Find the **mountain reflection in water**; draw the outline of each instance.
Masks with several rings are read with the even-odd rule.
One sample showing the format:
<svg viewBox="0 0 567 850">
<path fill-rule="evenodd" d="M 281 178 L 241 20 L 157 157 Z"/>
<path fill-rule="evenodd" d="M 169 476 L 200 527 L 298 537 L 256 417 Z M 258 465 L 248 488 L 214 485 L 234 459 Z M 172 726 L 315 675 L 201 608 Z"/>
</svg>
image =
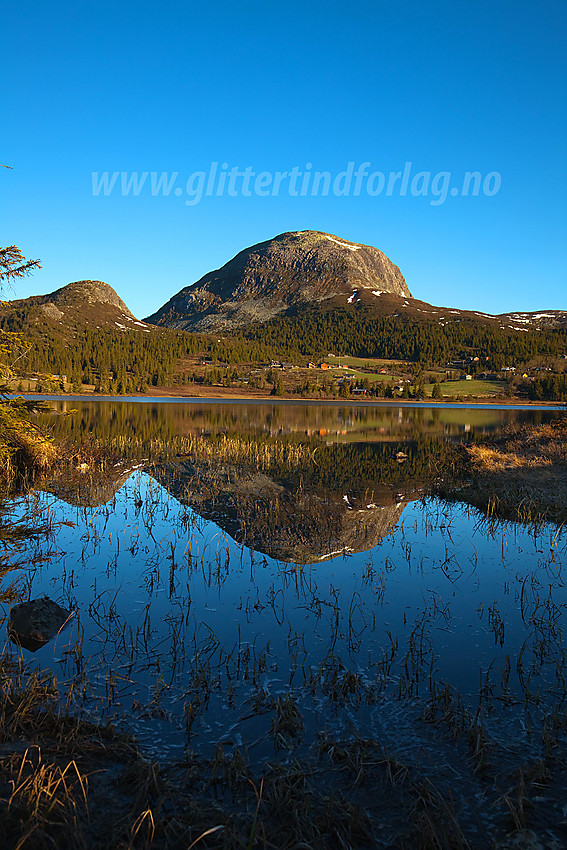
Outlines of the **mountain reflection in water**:
<svg viewBox="0 0 567 850">
<path fill-rule="evenodd" d="M 58 412 L 70 414 L 49 419 L 55 435 L 76 438 L 90 437 L 123 447 L 124 455 L 150 455 L 142 464 L 118 464 L 110 470 L 57 478 L 45 488 L 74 506 L 94 506 L 107 503 L 139 465 L 179 502 L 216 524 L 238 542 L 284 562 L 313 563 L 335 555 L 370 550 L 398 525 L 406 503 L 421 497 L 426 483 L 434 477 L 436 458 L 442 455 L 444 442 L 493 431 L 510 422 L 527 418 L 526 411 L 382 408 L 365 409 L 338 406 L 218 405 L 138 405 L 130 403 L 83 401 L 75 410 L 65 401 L 57 405 Z M 309 449 L 305 455 L 292 465 L 270 455 L 274 443 Z M 184 452 L 184 438 L 197 437 L 211 452 L 200 458 L 199 450 Z M 242 449 L 244 460 L 239 463 L 226 453 L 227 438 Z M 246 461 L 251 446 L 262 448 L 267 459 L 261 463 Z M 528 414 L 537 421 L 547 414 Z"/>
<path fill-rule="evenodd" d="M 469 846 L 483 850 L 509 831 L 510 776 L 530 795 L 530 830 L 564 822 L 567 583 L 565 577 L 567 542 L 563 528 L 541 522 L 504 521 L 462 503 L 427 494 L 436 482 L 450 481 L 455 445 L 494 433 L 510 422 L 544 422 L 556 413 L 483 410 L 254 405 L 139 405 L 88 401 L 70 416 L 44 416 L 54 433 L 83 447 L 73 463 L 40 484 L 45 492 L 27 491 L 4 505 L 7 529 L 32 528 L 5 550 L 0 621 L 5 633 L 12 604 L 47 596 L 74 614 L 67 628 L 33 654 L 4 640 L 6 661 L 37 665 L 55 675 L 61 699 L 76 714 L 132 732 L 148 764 L 158 760 L 174 771 L 206 767 L 207 795 L 220 766 L 246 765 L 243 781 L 269 776 L 308 776 L 328 795 L 321 778 L 334 775 L 334 793 L 385 806 L 375 821 L 402 838 L 383 846 L 418 846 L 404 835 L 419 789 L 433 788 L 438 800 L 452 800 Z M 402 785 L 408 801 L 402 820 L 391 800 Z"/>
</svg>

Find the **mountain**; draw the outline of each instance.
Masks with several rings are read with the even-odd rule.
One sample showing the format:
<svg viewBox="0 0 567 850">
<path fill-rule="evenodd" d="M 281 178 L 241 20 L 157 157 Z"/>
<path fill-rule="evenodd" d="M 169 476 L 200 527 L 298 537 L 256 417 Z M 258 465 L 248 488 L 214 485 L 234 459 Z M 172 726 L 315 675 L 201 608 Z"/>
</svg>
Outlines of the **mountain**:
<svg viewBox="0 0 567 850">
<path fill-rule="evenodd" d="M 412 361 L 426 368 L 479 356 L 487 373 L 543 356 L 560 358 L 567 351 L 567 311 L 514 312 L 498 315 L 433 306 L 412 296 L 399 269 L 379 250 L 315 231 L 284 234 L 240 252 L 232 261 L 176 295 L 151 318 L 152 325 L 137 320 L 111 286 L 101 281 L 79 280 L 49 294 L 0 303 L 0 330 L 20 333 L 32 345 L 24 360 L 17 359 L 24 378 L 40 373 L 70 376 L 90 386 L 99 378 L 121 387 L 170 386 L 193 372 L 198 381 L 214 380 L 200 368 L 204 357 L 214 363 L 249 364 L 278 359 L 289 360 L 326 358 L 329 351 L 364 358 L 382 358 Z M 183 331 L 209 331 L 208 337 Z"/>
<path fill-rule="evenodd" d="M 397 488 L 380 482 L 380 466 L 376 468 L 376 482 L 372 487 L 372 502 L 368 498 L 368 487 L 357 485 L 355 474 L 347 495 L 334 487 L 308 486 L 300 489 L 282 476 L 246 469 L 243 465 L 223 463 L 220 467 L 185 458 L 151 466 L 146 471 L 175 498 L 207 520 L 212 520 L 237 541 L 256 551 L 285 562 L 306 564 L 322 561 L 340 554 L 351 554 L 372 549 L 396 527 L 407 504 L 423 495 L 423 483 L 409 480 Z"/>
<path fill-rule="evenodd" d="M 374 317 L 389 316 L 447 325 L 462 322 L 492 326 L 503 330 L 518 331 L 567 327 L 567 311 L 551 310 L 528 313 L 508 313 L 500 315 L 435 306 L 413 298 L 399 269 L 377 248 L 349 241 L 327 233 L 309 230 L 285 233 L 245 249 L 219 269 L 208 273 L 195 283 L 184 288 L 145 321 L 151 324 L 205 333 L 229 330 L 269 320 L 284 314 L 297 317 L 318 315 L 339 309 L 354 316 L 363 312 Z"/>
<path fill-rule="evenodd" d="M 252 470 L 238 464 L 224 463 L 219 466 L 195 459 L 179 458 L 161 463 L 150 464 L 143 470 L 180 503 L 192 509 L 205 520 L 214 522 L 235 540 L 256 551 L 286 562 L 302 564 L 320 562 L 340 554 L 351 554 L 372 549 L 397 526 L 408 503 L 423 496 L 423 482 L 411 479 L 397 487 L 381 483 L 379 463 L 376 467 L 376 480 L 371 489 L 373 499 L 369 502 L 368 481 L 361 485 L 354 480 L 348 488 L 313 487 L 299 489 L 283 477 Z M 135 464 L 98 470 L 57 474 L 40 486 L 71 506 L 94 507 L 107 504 L 139 466 Z"/>
<path fill-rule="evenodd" d="M 0 321 L 3 327 L 8 330 L 34 326 L 43 331 L 48 327 L 63 334 L 69 330 L 85 326 L 102 327 L 109 326 L 120 329 L 140 329 L 149 330 L 144 323 L 138 321 L 112 287 L 101 281 L 84 280 L 71 283 L 51 293 L 0 303 Z"/>
<path fill-rule="evenodd" d="M 496 317 L 506 326 L 514 330 L 525 331 L 529 329 L 538 329 L 563 327 L 567 328 L 567 311 L 550 309 L 545 311 L 517 312 L 502 314 Z"/>
<path fill-rule="evenodd" d="M 300 231 L 284 233 L 242 251 L 218 270 L 208 273 L 193 285 L 186 287 L 174 296 L 159 310 L 147 319 L 149 323 L 187 330 L 206 332 L 245 325 L 255 321 L 264 321 L 286 310 L 338 298 L 351 304 L 363 290 L 375 299 L 385 293 L 404 298 L 412 297 L 399 269 L 379 249 L 341 239 L 331 234 L 314 231 Z"/>
</svg>

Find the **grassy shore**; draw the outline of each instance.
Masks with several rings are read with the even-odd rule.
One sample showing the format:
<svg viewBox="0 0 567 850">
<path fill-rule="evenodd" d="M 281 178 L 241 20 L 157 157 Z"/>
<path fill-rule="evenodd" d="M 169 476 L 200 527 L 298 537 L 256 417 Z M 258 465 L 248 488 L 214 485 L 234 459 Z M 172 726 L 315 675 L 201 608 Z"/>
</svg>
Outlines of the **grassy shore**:
<svg viewBox="0 0 567 850">
<path fill-rule="evenodd" d="M 32 480 L 35 476 L 52 468 L 58 459 L 58 451 L 52 440 L 43 433 L 33 422 L 33 414 L 36 406 L 21 399 L 0 401 L 0 488 L 7 492 L 18 483 Z"/>
<path fill-rule="evenodd" d="M 511 425 L 494 440 L 464 447 L 459 450 L 461 463 L 456 465 L 456 481 L 444 482 L 439 489 L 440 494 L 464 500 L 477 507 L 487 514 L 526 522 L 537 521 L 549 521 L 561 524 L 567 522 L 567 415 L 561 415 L 553 422 L 536 426 Z"/>
</svg>

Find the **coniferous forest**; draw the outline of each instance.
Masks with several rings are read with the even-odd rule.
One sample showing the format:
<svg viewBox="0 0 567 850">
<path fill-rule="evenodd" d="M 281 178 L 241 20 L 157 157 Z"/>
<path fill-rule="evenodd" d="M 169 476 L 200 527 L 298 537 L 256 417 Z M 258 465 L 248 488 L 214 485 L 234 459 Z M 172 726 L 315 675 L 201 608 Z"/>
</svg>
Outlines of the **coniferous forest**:
<svg viewBox="0 0 567 850">
<path fill-rule="evenodd" d="M 331 352 L 351 357 L 397 359 L 413 364 L 416 372 L 443 367 L 454 358 L 479 358 L 469 366 L 471 372 L 497 371 L 508 365 L 526 364 L 535 358 L 559 358 L 567 352 L 567 328 L 556 328 L 520 333 L 494 324 L 460 320 L 441 325 L 437 322 L 405 316 L 377 316 L 369 310 L 313 309 L 298 314 L 289 313 L 236 330 L 222 337 L 148 326 L 145 330 L 82 326 L 66 333 L 44 322 L 39 323 L 25 310 L 0 314 L 0 327 L 4 332 L 20 334 L 27 340 L 28 352 L 20 361 L 20 374 L 28 376 L 38 375 L 63 376 L 78 390 L 84 385 L 94 386 L 97 392 L 109 393 L 149 392 L 153 389 L 185 382 L 184 360 L 199 358 L 228 368 L 243 364 L 265 364 L 274 359 L 300 364 L 325 357 Z M 524 388 L 524 394 L 535 400 L 565 400 L 565 374 L 536 379 Z M 212 372 L 208 382 L 216 383 Z"/>
<path fill-rule="evenodd" d="M 537 356 L 558 356 L 566 352 L 567 344 L 567 328 L 521 333 L 488 324 L 460 321 L 441 325 L 437 322 L 394 316 L 377 317 L 369 311 L 352 311 L 336 309 L 332 311 L 315 310 L 297 315 L 280 315 L 268 321 L 240 331 L 235 337 L 246 342 L 260 344 L 282 355 L 308 356 L 340 351 L 342 355 L 371 358 L 378 357 L 409 360 L 425 369 L 443 365 L 461 353 L 482 355 L 489 368 L 500 369 L 505 361 L 526 361 Z"/>
</svg>

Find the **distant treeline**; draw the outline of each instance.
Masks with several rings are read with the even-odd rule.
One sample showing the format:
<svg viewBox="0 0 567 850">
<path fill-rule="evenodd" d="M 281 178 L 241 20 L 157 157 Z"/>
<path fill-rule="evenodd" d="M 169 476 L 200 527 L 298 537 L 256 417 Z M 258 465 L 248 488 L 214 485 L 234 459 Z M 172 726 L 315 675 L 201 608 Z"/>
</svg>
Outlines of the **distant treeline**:
<svg viewBox="0 0 567 850">
<path fill-rule="evenodd" d="M 71 339 L 44 324 L 39 327 L 25 311 L 0 318 L 0 329 L 22 333 L 30 343 L 29 354 L 18 362 L 26 374 L 44 373 L 66 375 L 69 382 L 91 384 L 103 392 L 127 392 L 171 385 L 182 380 L 182 359 L 198 356 L 231 367 L 244 363 L 265 363 L 274 358 L 295 362 L 324 358 L 330 352 L 365 358 L 381 357 L 412 361 L 420 370 L 442 366 L 453 359 L 466 356 L 478 356 L 479 360 L 466 368 L 470 372 L 496 371 L 507 365 L 517 365 L 543 356 L 556 357 L 567 351 L 567 329 L 520 332 L 465 320 L 445 324 L 405 317 L 377 317 L 367 310 L 323 310 L 315 308 L 300 315 L 281 315 L 266 322 L 232 332 L 230 338 L 154 328 L 150 332 L 104 328 L 80 328 Z M 543 380 L 537 384 L 541 399 L 554 389 Z"/>
<path fill-rule="evenodd" d="M 424 368 L 440 366 L 464 353 L 473 354 L 481 358 L 478 370 L 497 370 L 508 364 L 528 361 L 537 356 L 559 356 L 567 351 L 567 329 L 559 329 L 524 332 L 464 320 L 448 322 L 444 325 L 425 320 L 395 316 L 377 317 L 364 310 L 350 311 L 338 309 L 328 313 L 317 309 L 298 315 L 280 315 L 266 322 L 240 331 L 235 338 L 252 343 L 259 343 L 287 355 L 315 356 L 333 352 L 364 358 L 392 358 L 412 361 Z"/>
<path fill-rule="evenodd" d="M 262 355 L 268 356 L 257 344 L 241 342 L 233 344 L 229 341 L 180 331 L 153 328 L 151 332 L 107 328 L 79 330 L 71 340 L 54 333 L 38 333 L 34 327 L 15 328 L 14 323 L 0 320 L 0 328 L 12 331 L 22 331 L 30 345 L 29 352 L 20 362 L 20 370 L 28 374 L 41 373 L 67 377 L 68 382 L 91 384 L 103 392 L 128 392 L 138 390 L 145 391 L 151 388 L 172 385 L 182 359 L 197 355 L 232 365 L 241 362 L 253 362 Z"/>
</svg>

